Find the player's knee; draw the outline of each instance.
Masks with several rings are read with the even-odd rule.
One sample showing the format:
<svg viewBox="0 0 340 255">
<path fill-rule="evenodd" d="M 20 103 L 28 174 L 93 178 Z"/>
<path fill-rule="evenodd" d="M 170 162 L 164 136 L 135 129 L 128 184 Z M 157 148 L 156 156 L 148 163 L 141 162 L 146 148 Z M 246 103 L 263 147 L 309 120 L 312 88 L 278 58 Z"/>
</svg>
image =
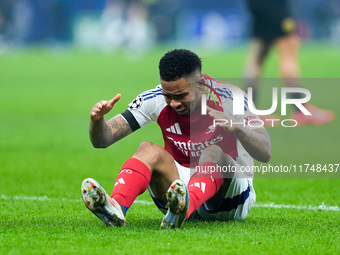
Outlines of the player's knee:
<svg viewBox="0 0 340 255">
<path fill-rule="evenodd" d="M 297 78 L 299 74 L 299 69 L 295 63 L 293 62 L 295 61 L 284 61 L 281 65 L 281 74 L 283 78 Z"/>
<path fill-rule="evenodd" d="M 142 157 L 145 162 L 149 165 L 151 166 L 158 162 L 162 156 L 162 154 L 164 149 L 160 146 L 151 142 L 147 141 L 145 141 L 140 144 L 134 156 Z"/>
<path fill-rule="evenodd" d="M 215 145 L 211 145 L 202 151 L 199 162 L 199 164 L 203 164 L 205 162 L 212 162 L 216 164 L 221 164 L 222 162 L 222 160 L 225 154 L 221 148 L 219 146 Z"/>
<path fill-rule="evenodd" d="M 138 148 L 137 151 L 142 151 L 146 153 L 156 153 L 158 149 L 157 148 L 156 144 L 153 143 L 148 141 L 145 141 L 141 143 Z"/>
</svg>

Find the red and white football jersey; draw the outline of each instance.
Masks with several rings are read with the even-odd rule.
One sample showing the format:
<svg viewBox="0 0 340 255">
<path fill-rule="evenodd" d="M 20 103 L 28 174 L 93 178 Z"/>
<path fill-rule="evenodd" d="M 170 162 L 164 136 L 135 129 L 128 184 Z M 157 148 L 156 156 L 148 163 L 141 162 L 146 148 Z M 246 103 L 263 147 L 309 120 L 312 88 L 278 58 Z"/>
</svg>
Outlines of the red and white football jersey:
<svg viewBox="0 0 340 255">
<path fill-rule="evenodd" d="M 157 122 L 161 129 L 164 141 L 164 147 L 173 157 L 179 164 L 188 167 L 197 165 L 201 151 L 211 145 L 216 144 L 226 153 L 236 160 L 240 165 L 253 165 L 253 160 L 246 151 L 233 133 L 229 132 L 218 126 L 214 126 L 213 119 L 208 115 L 202 115 L 200 107 L 188 116 L 180 116 L 170 106 L 166 104 L 161 85 L 158 85 L 155 89 L 149 90 L 139 95 L 129 104 L 128 108 L 122 115 L 130 125 L 133 131 L 142 128 L 151 122 Z M 251 113 L 248 108 L 248 99 L 244 93 L 244 105 L 245 115 L 232 115 L 233 103 L 233 93 L 227 88 L 235 85 L 223 83 L 223 88 L 216 85 L 220 82 L 206 76 L 210 86 L 214 88 L 218 93 L 222 101 L 222 105 L 215 105 L 213 100 L 206 101 L 208 106 L 217 110 L 222 111 L 236 119 L 240 123 L 245 123 L 246 128 L 253 128 L 247 124 L 249 120 L 255 121 L 259 119 L 258 116 Z"/>
</svg>

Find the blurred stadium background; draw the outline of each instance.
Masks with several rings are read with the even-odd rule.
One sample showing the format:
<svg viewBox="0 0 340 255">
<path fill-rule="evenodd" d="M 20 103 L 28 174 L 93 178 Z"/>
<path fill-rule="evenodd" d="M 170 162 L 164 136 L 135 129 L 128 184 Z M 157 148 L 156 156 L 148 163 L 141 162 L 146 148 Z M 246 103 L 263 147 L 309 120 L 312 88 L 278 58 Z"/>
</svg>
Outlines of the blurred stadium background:
<svg viewBox="0 0 340 255">
<path fill-rule="evenodd" d="M 0 114 L 1 118 L 0 143 L 0 254 L 84 254 L 90 252 L 97 254 L 173 254 L 180 248 L 181 254 L 205 253 L 216 254 L 340 254 L 339 226 L 340 184 L 339 171 L 330 178 L 257 178 L 253 182 L 257 193 L 257 204 L 244 222 L 189 222 L 179 231 L 158 231 L 161 216 L 146 191 L 130 209 L 127 218 L 130 227 L 123 229 L 108 229 L 84 207 L 80 194 L 80 182 L 88 176 L 96 179 L 110 192 L 121 166 L 142 141 L 148 140 L 159 144 L 163 143 L 159 129 L 155 123 L 105 150 L 96 150 L 91 146 L 88 135 L 89 113 L 92 106 L 101 99 L 109 99 L 120 91 L 124 95 L 108 117 L 125 110 L 127 105 L 139 92 L 155 87 L 159 81 L 158 62 L 166 50 L 178 47 L 193 49 L 203 58 L 204 71 L 216 78 L 224 77 L 241 78 L 249 41 L 248 14 L 242 1 L 220 0 L 0 0 Z M 301 49 L 302 85 L 307 85 L 313 95 L 312 100 L 317 106 L 335 111 L 338 119 L 325 126 L 308 126 L 293 129 L 269 128 L 273 146 L 272 165 L 305 164 L 339 164 L 339 123 L 340 107 L 338 97 L 340 93 L 340 0 L 293 0 L 293 7 L 304 44 Z M 272 54 L 266 65 L 265 77 L 277 78 L 277 56 Z M 277 80 L 266 79 L 270 85 L 277 85 Z"/>
<path fill-rule="evenodd" d="M 44 46 L 53 47 L 77 46 L 87 49 L 95 49 L 109 51 L 114 51 L 123 46 L 136 51 L 144 51 L 155 45 L 171 44 L 180 45 L 190 44 L 215 49 L 235 46 L 246 41 L 248 37 L 248 17 L 243 1 L 195 0 L 0 0 L 0 51 L 3 52 L 20 47 Z M 340 0 L 292 0 L 293 8 L 298 20 L 298 27 L 303 40 L 310 42 L 320 41 L 338 45 L 340 40 Z"/>
</svg>

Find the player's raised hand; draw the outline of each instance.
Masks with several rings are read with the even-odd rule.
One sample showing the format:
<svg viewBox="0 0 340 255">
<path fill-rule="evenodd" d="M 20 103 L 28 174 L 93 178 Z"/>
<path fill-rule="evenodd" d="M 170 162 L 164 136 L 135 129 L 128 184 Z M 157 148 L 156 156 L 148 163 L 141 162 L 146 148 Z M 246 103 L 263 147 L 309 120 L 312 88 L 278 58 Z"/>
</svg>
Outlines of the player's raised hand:
<svg viewBox="0 0 340 255">
<path fill-rule="evenodd" d="M 111 110 L 117 101 L 121 98 L 121 94 L 118 94 L 110 100 L 108 101 L 103 100 L 95 104 L 90 113 L 90 118 L 95 121 L 100 119 L 106 114 L 111 111 Z"/>
<path fill-rule="evenodd" d="M 237 127 L 241 125 L 237 124 L 237 120 L 233 118 L 221 111 L 216 110 L 207 106 L 207 111 L 208 115 L 214 119 L 216 125 L 221 127 L 225 129 L 226 131 L 230 132 L 234 132 Z"/>
</svg>

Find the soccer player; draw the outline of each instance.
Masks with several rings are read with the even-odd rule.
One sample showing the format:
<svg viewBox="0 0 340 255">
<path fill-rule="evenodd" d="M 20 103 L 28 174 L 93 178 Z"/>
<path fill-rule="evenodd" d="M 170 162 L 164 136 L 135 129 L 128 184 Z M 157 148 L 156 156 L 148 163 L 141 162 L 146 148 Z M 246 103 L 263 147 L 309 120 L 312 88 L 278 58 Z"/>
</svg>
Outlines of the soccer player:
<svg viewBox="0 0 340 255">
<path fill-rule="evenodd" d="M 246 0 L 247 6 L 251 15 L 252 21 L 252 37 L 248 56 L 244 72 L 244 76 L 246 81 L 246 87 L 253 87 L 253 101 L 257 103 L 258 78 L 260 77 L 267 55 L 275 44 L 279 53 L 280 69 L 281 75 L 286 86 L 291 87 L 298 87 L 299 68 L 298 59 L 299 37 L 296 31 L 289 4 L 289 0 Z M 320 125 L 325 124 L 334 120 L 334 111 L 324 110 L 310 104 L 306 104 L 305 107 L 313 116 L 307 116 L 301 112 L 295 106 L 294 112 L 290 118 L 296 120 L 299 125 L 309 124 Z M 291 98 L 299 98 L 300 93 L 292 93 Z M 269 116 L 263 116 L 264 119 Z M 271 116 L 277 119 L 277 116 Z"/>
<path fill-rule="evenodd" d="M 121 97 L 120 93 L 108 101 L 101 101 L 94 105 L 90 113 L 90 138 L 94 147 L 105 148 L 151 122 L 156 121 L 161 129 L 164 141 L 164 148 L 156 144 L 146 141 L 141 144 L 131 158 L 126 161 L 118 175 L 111 196 L 107 195 L 104 189 L 94 179 L 88 178 L 82 182 L 82 195 L 85 206 L 108 226 L 125 226 L 125 215 L 138 195 L 148 190 L 156 205 L 165 215 L 161 223 L 161 228 L 180 228 L 187 218 L 197 218 L 207 220 L 241 220 L 245 218 L 256 198 L 252 182 L 252 175 L 242 175 L 241 166 L 253 166 L 253 159 L 265 162 L 269 161 L 271 154 L 271 142 L 265 128 L 261 126 L 258 117 L 249 111 L 247 97 L 244 101 L 245 115 L 232 115 L 233 85 L 221 83 L 201 72 L 202 67 L 201 60 L 195 53 L 184 49 L 176 49 L 166 53 L 161 59 L 159 65 L 161 84 L 154 89 L 141 93 L 129 105 L 127 110 L 106 121 L 103 116 L 110 112 Z M 202 114 L 201 99 L 207 87 L 212 91 L 218 91 L 222 104 L 214 104 L 213 100 L 206 100 L 207 115 Z M 221 171 L 222 167 L 233 171 Z"/>
</svg>

